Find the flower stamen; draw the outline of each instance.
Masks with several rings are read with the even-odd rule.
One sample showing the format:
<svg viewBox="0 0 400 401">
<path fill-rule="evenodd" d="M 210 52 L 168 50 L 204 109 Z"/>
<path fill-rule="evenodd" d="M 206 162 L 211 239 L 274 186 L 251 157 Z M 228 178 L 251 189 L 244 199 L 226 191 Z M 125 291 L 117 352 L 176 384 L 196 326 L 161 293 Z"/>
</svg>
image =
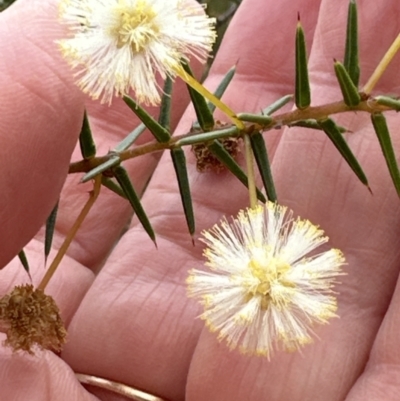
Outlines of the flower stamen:
<svg viewBox="0 0 400 401">
<path fill-rule="evenodd" d="M 155 21 L 156 14 L 151 6 L 142 0 L 143 1 L 138 1 L 134 7 L 128 7 L 124 1 L 121 5 L 121 1 L 115 8 L 116 20 L 118 22 L 111 30 L 111 34 L 116 37 L 117 44 L 117 48 L 121 48 L 126 45 L 130 46 L 133 52 L 139 53 L 144 51 L 151 41 L 156 40 L 160 30 Z"/>
</svg>

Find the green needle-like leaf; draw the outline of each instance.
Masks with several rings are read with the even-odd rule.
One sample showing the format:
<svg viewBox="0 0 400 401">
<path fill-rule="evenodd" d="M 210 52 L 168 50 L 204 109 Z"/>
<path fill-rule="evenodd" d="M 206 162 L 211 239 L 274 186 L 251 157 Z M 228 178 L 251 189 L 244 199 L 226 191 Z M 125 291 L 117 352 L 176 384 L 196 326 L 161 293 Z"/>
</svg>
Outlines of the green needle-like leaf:
<svg viewBox="0 0 400 401">
<path fill-rule="evenodd" d="M 253 123 L 257 123 L 264 126 L 268 126 L 272 122 L 273 118 L 267 115 L 254 114 L 246 113 L 240 113 L 236 116 L 242 121 L 244 121 Z"/>
<path fill-rule="evenodd" d="M 204 97 L 191 87 L 192 86 L 187 85 L 188 90 L 195 110 L 198 122 L 203 131 L 206 132 L 212 130 L 215 124 L 212 112 L 208 106 L 207 101 Z M 182 62 L 182 66 L 186 73 L 193 77 L 193 74 L 189 66 L 186 62 Z"/>
<path fill-rule="evenodd" d="M 400 174 L 393 146 L 391 140 L 389 130 L 387 125 L 385 116 L 381 113 L 377 113 L 371 115 L 372 122 L 376 133 L 391 176 L 392 180 L 397 192 L 398 196 L 400 196 Z"/>
<path fill-rule="evenodd" d="M 293 99 L 293 95 L 289 94 L 291 95 L 286 95 L 274 102 L 270 105 L 264 109 L 262 110 L 262 114 L 265 115 L 270 115 L 280 109 Z"/>
<path fill-rule="evenodd" d="M 320 125 L 317 120 L 313 119 L 307 119 L 305 120 L 301 120 L 288 124 L 288 127 L 302 127 L 311 129 L 322 130 L 321 126 Z M 337 125 L 337 128 L 341 133 L 350 132 L 349 130 L 344 127 Z"/>
<path fill-rule="evenodd" d="M 361 100 L 361 98 L 357 88 L 354 84 L 352 79 L 343 64 L 336 60 L 334 60 L 334 68 L 336 76 L 338 80 L 344 101 L 348 106 L 355 106 L 359 104 Z"/>
<path fill-rule="evenodd" d="M 212 140 L 225 138 L 233 136 L 236 136 L 239 132 L 236 126 L 231 127 L 227 128 L 210 132 L 193 135 L 181 139 L 175 143 L 176 147 L 181 147 L 198 143 L 204 143 Z"/>
<path fill-rule="evenodd" d="M 324 120 L 320 120 L 319 123 L 324 131 L 346 161 L 350 167 L 362 183 L 369 188 L 367 179 L 361 167 L 356 158 L 350 149 L 348 145 L 340 131 L 332 119 L 329 118 Z"/>
<path fill-rule="evenodd" d="M 159 124 L 163 127 L 170 132 L 171 105 L 172 98 L 171 98 L 173 86 L 173 81 L 168 75 L 164 83 L 163 94 L 160 106 L 160 112 L 158 120 Z"/>
<path fill-rule="evenodd" d="M 389 107 L 394 110 L 399 111 L 400 111 L 400 100 L 385 96 L 378 96 L 374 98 L 376 99 L 375 100 L 378 104 Z"/>
<path fill-rule="evenodd" d="M 146 126 L 142 123 L 137 127 L 129 134 L 119 143 L 117 145 L 114 149 L 114 152 L 118 153 L 124 151 L 130 147 L 146 129 Z"/>
<path fill-rule="evenodd" d="M 353 82 L 356 87 L 358 87 L 360 73 L 358 47 L 358 29 L 357 6 L 355 0 L 350 0 L 348 8 L 347 28 L 346 37 L 346 41 L 344 62 L 344 66 Z"/>
<path fill-rule="evenodd" d="M 119 185 L 111 179 L 107 177 L 102 176 L 101 179 L 101 183 L 107 188 L 116 194 L 120 196 L 125 199 L 128 199 L 126 195 Z"/>
<path fill-rule="evenodd" d="M 186 165 L 186 160 L 184 152 L 181 148 L 171 149 L 171 155 L 172 159 L 178 181 L 179 189 L 183 206 L 187 224 L 190 234 L 193 235 L 195 231 L 195 224 L 193 208 L 191 195 L 188 176 Z"/>
<path fill-rule="evenodd" d="M 307 60 L 306 42 L 304 32 L 300 20 L 300 16 L 298 16 L 298 22 L 296 31 L 295 50 L 296 73 L 295 86 L 295 103 L 298 109 L 302 109 L 306 108 L 310 105 L 311 101 L 311 96 L 309 80 Z"/>
<path fill-rule="evenodd" d="M 141 107 L 131 98 L 128 96 L 124 96 L 123 99 L 128 106 L 138 117 L 146 126 L 154 136 L 158 142 L 164 143 L 169 141 L 170 137 L 170 132 L 161 125 Z"/>
<path fill-rule="evenodd" d="M 132 207 L 143 227 L 147 233 L 154 243 L 156 243 L 155 238 L 155 234 L 153 229 L 143 208 L 139 197 L 136 192 L 124 167 L 118 166 L 113 169 L 114 175 L 125 194 L 129 201 Z"/>
<path fill-rule="evenodd" d="M 84 113 L 81 131 L 80 133 L 79 140 L 80 148 L 82 156 L 86 160 L 87 160 L 95 156 L 96 152 L 96 146 L 93 139 L 87 114 L 85 109 Z"/>
<path fill-rule="evenodd" d="M 47 219 L 46 223 L 45 232 L 44 252 L 45 258 L 45 262 L 46 264 L 47 260 L 49 254 L 51 250 L 52 243 L 55 229 L 56 220 L 58 209 L 58 201 Z"/>
<path fill-rule="evenodd" d="M 25 253 L 23 249 L 18 253 L 18 257 L 24 269 L 27 273 L 31 281 L 32 281 L 32 279 L 30 273 L 30 269 L 28 260 Z"/>
<path fill-rule="evenodd" d="M 220 142 L 216 141 L 208 145 L 209 150 L 213 153 L 216 158 L 223 164 L 248 188 L 248 179 L 245 173 L 236 162 L 232 157 L 226 150 Z M 260 201 L 265 203 L 266 200 L 263 194 L 257 189 L 257 196 Z"/>
<path fill-rule="evenodd" d="M 213 94 L 219 99 L 220 99 L 229 85 L 234 76 L 236 72 L 236 66 L 232 66 L 228 71 L 218 86 Z M 209 109 L 212 114 L 215 110 L 216 106 L 210 102 L 207 103 Z"/>
<path fill-rule="evenodd" d="M 273 202 L 277 202 L 277 197 L 275 187 L 273 180 L 272 174 L 267 151 L 264 139 L 261 133 L 257 133 L 250 136 L 250 139 L 253 152 L 255 158 L 258 166 L 267 195 L 269 200 Z"/>
<path fill-rule="evenodd" d="M 117 165 L 120 163 L 120 159 L 118 155 L 115 155 L 111 157 L 107 161 L 94 168 L 84 175 L 81 180 L 82 183 L 89 181 L 98 175 L 101 174 L 107 170 L 108 170 Z"/>
</svg>

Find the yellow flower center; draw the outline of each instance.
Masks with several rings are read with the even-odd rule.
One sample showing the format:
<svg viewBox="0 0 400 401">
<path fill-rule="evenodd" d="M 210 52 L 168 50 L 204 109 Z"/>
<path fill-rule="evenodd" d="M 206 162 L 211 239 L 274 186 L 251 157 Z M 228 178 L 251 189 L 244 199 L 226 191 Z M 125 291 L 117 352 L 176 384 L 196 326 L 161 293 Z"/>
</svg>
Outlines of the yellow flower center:
<svg viewBox="0 0 400 401">
<path fill-rule="evenodd" d="M 155 21 L 156 14 L 151 6 L 144 0 L 138 0 L 133 7 L 126 4 L 126 0 L 119 0 L 119 1 L 114 10 L 117 16 L 118 23 L 111 29 L 111 34 L 117 38 L 117 47 L 120 48 L 126 45 L 130 46 L 132 50 L 137 53 L 142 52 L 152 40 L 156 39 L 159 33 L 159 29 Z"/>
<path fill-rule="evenodd" d="M 289 282 L 284 279 L 284 274 L 292 268 L 289 264 L 277 258 L 271 258 L 268 263 L 262 262 L 257 258 L 252 258 L 249 263 L 249 268 L 253 277 L 257 279 L 258 283 L 255 287 L 253 284 L 249 290 L 249 296 L 252 297 L 257 295 L 261 295 L 261 308 L 266 310 L 271 302 L 277 305 L 282 305 L 287 303 L 290 300 L 282 294 L 278 296 L 271 294 L 271 287 L 274 283 L 278 283 L 283 286 L 289 288 L 294 287 L 293 283 Z"/>
</svg>

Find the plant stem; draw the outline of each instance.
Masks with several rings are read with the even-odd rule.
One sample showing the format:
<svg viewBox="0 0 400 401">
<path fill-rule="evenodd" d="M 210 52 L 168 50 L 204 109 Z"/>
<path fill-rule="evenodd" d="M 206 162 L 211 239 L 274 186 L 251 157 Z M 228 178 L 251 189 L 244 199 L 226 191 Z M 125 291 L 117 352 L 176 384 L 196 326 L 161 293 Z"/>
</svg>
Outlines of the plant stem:
<svg viewBox="0 0 400 401">
<path fill-rule="evenodd" d="M 226 137 L 237 137 L 244 133 L 251 135 L 252 132 L 267 131 L 276 127 L 288 125 L 297 121 L 311 119 L 318 120 L 326 118 L 331 115 L 346 112 L 354 112 L 361 111 L 371 113 L 382 112 L 394 109 L 393 108 L 379 104 L 372 99 L 368 99 L 359 103 L 357 106 L 351 107 L 347 106 L 343 101 L 339 101 L 320 106 L 309 107 L 303 110 L 296 109 L 292 111 L 273 116 L 273 120 L 267 127 L 254 123 L 248 123 L 244 124 L 244 129 L 239 130 L 234 126 L 228 127 L 221 130 L 203 133 L 189 133 L 172 137 L 169 142 L 163 143 L 152 141 L 118 153 L 118 157 L 123 161 L 154 152 L 166 150 L 170 150 L 177 146 L 184 146 L 197 143 L 205 143 L 211 139 L 218 139 Z M 111 157 L 115 157 L 115 152 L 104 156 L 94 157 L 89 160 L 83 160 L 70 164 L 69 173 L 86 173 L 90 171 L 94 168 L 108 161 Z"/>
<path fill-rule="evenodd" d="M 244 136 L 245 154 L 247 171 L 248 183 L 249 196 L 250 206 L 254 210 L 257 206 L 257 198 L 255 178 L 254 169 L 254 157 L 249 136 L 246 134 Z"/>
<path fill-rule="evenodd" d="M 87 215 L 94 204 L 100 192 L 101 184 L 101 176 L 99 175 L 95 180 L 93 189 L 90 193 L 89 199 L 84 206 L 74 224 L 71 229 L 68 233 L 62 245 L 58 251 L 55 257 L 37 288 L 43 290 L 44 290 L 50 280 L 51 279 L 68 249 L 78 230 L 82 224 Z"/>
<path fill-rule="evenodd" d="M 387 68 L 389 64 L 400 48 L 400 33 L 393 42 L 371 76 L 368 81 L 363 88 L 363 92 L 366 94 L 370 94 L 373 89 Z"/>
</svg>

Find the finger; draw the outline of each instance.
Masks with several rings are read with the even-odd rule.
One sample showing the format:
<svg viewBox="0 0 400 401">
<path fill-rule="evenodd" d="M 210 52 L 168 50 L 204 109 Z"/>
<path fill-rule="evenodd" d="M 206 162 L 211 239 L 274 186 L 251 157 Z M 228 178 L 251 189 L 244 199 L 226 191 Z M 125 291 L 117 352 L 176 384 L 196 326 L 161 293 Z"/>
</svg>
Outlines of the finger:
<svg viewBox="0 0 400 401">
<path fill-rule="evenodd" d="M 81 94 L 72 84 L 71 75 L 58 56 L 54 39 L 60 36 L 63 30 L 57 23 L 57 11 L 53 1 L 36 2 L 21 0 L 0 15 L 0 35 L 2 39 L 2 56 L 0 62 L 0 85 L 2 89 L 2 96 L 0 102 L 0 136 L 2 145 L 0 151 L 0 185 L 2 192 L 0 199 L 1 220 L 0 233 L 2 248 L 0 255 L 1 268 L 16 254 L 37 231 L 53 207 L 66 177 L 70 157 L 77 139 L 83 111 L 83 100 Z"/>
<path fill-rule="evenodd" d="M 398 200 L 368 116 L 350 114 L 337 120 L 355 133 L 348 136 L 349 143 L 369 178 L 374 195 L 370 195 L 324 135 L 298 129 L 287 130 L 278 146 L 274 160 L 274 169 L 280 203 L 286 204 L 301 216 L 323 227 L 331 240 L 331 245 L 342 250 L 347 258 L 347 275 L 338 288 L 340 294 L 338 298 L 340 319 L 323 328 L 316 329 L 319 340 L 300 354 L 276 355 L 272 363 L 255 359 L 245 359 L 242 366 L 237 364 L 237 354 L 228 353 L 207 333 L 200 339 L 190 374 L 188 393 L 191 400 L 201 399 L 206 394 L 216 394 L 213 399 L 221 399 L 217 395 L 223 391 L 227 399 L 245 399 L 294 400 L 315 399 L 334 400 L 343 399 L 363 369 L 372 343 L 390 299 L 399 268 L 397 244 L 399 234 L 398 221 L 400 217 Z M 322 3 L 310 60 L 310 76 L 312 84 L 313 105 L 340 99 L 340 92 L 334 77 L 331 63 L 332 57 L 340 57 L 344 48 L 347 2 L 326 1 Z M 399 4 L 394 1 L 377 8 L 360 5 L 360 39 L 362 71 L 376 65 L 378 56 L 370 49 L 386 49 L 397 34 L 397 28 L 379 30 L 388 17 L 400 14 Z M 388 75 L 396 87 L 400 77 L 398 71 L 391 70 Z M 231 366 L 237 366 L 232 378 L 225 373 Z M 393 136 L 396 149 L 400 149 L 400 142 Z M 204 372 L 206 364 L 211 368 Z M 389 125 L 395 121 L 389 118 Z"/>
<path fill-rule="evenodd" d="M 158 235 L 158 251 L 155 251 L 152 243 L 136 222 L 118 244 L 74 317 L 70 327 L 71 342 L 66 346 L 63 356 L 73 368 L 84 373 L 96 375 L 123 382 L 170 399 L 184 399 L 187 373 L 193 352 L 202 327 L 201 322 L 195 319 L 199 311 L 197 303 L 187 301 L 185 284 L 188 268 L 201 266 L 201 248 L 198 243 L 194 249 L 188 235 L 170 156 L 164 155 L 143 198 L 145 208 Z M 221 218 L 223 213 L 237 213 L 238 209 L 246 205 L 248 195 L 245 188 L 227 173 L 217 176 L 210 174 L 201 175 L 196 171 L 194 157 L 187 152 L 188 167 L 198 230 L 210 226 Z M 241 48 L 246 56 L 251 54 L 256 66 L 273 47 L 272 41 L 266 40 L 285 19 L 275 15 L 274 23 L 260 31 L 260 25 L 245 25 L 253 32 L 257 32 L 259 40 L 266 45 L 263 55 L 245 48 L 250 44 L 244 42 Z M 264 10 L 274 9 L 273 2 L 244 2 L 242 17 L 249 13 L 254 16 Z M 242 99 L 243 108 L 251 102 L 264 105 L 270 94 L 257 91 Z M 298 1 L 296 7 L 308 9 L 317 17 L 316 2 Z M 226 97 L 227 102 L 236 97 L 240 87 L 245 87 L 246 81 L 242 80 Z M 193 119 L 193 114 L 188 114 L 177 131 L 183 132 Z M 293 38 L 293 30 L 287 29 L 285 38 Z M 287 21 L 287 26 L 294 27 L 296 19 L 295 13 L 292 22 Z M 240 24 L 240 14 L 235 23 Z M 241 28 L 240 35 L 245 33 Z"/>
<path fill-rule="evenodd" d="M 345 401 L 356 401 L 360 400 L 371 401 L 385 400 L 390 401 L 397 401 L 400 388 L 400 379 L 399 375 L 400 355 L 398 349 L 398 344 L 400 321 L 400 299 L 399 284 L 398 284 L 388 310 L 383 321 L 376 338 L 367 364 L 362 374 L 358 379 Z"/>
<path fill-rule="evenodd" d="M 83 388 L 75 377 L 74 372 L 59 358 L 51 352 L 47 351 L 38 351 L 38 355 L 34 356 L 24 354 L 14 353 L 10 350 L 5 350 L 3 347 L 0 351 L 0 372 L 1 392 L 3 399 L 7 399 L 15 401 L 25 401 L 29 393 L 29 401 L 49 401 L 63 399 L 67 396 L 69 401 L 98 401 L 99 399 L 89 393 Z M 4 335 L 0 334 L 1 341 L 4 339 Z"/>
</svg>

